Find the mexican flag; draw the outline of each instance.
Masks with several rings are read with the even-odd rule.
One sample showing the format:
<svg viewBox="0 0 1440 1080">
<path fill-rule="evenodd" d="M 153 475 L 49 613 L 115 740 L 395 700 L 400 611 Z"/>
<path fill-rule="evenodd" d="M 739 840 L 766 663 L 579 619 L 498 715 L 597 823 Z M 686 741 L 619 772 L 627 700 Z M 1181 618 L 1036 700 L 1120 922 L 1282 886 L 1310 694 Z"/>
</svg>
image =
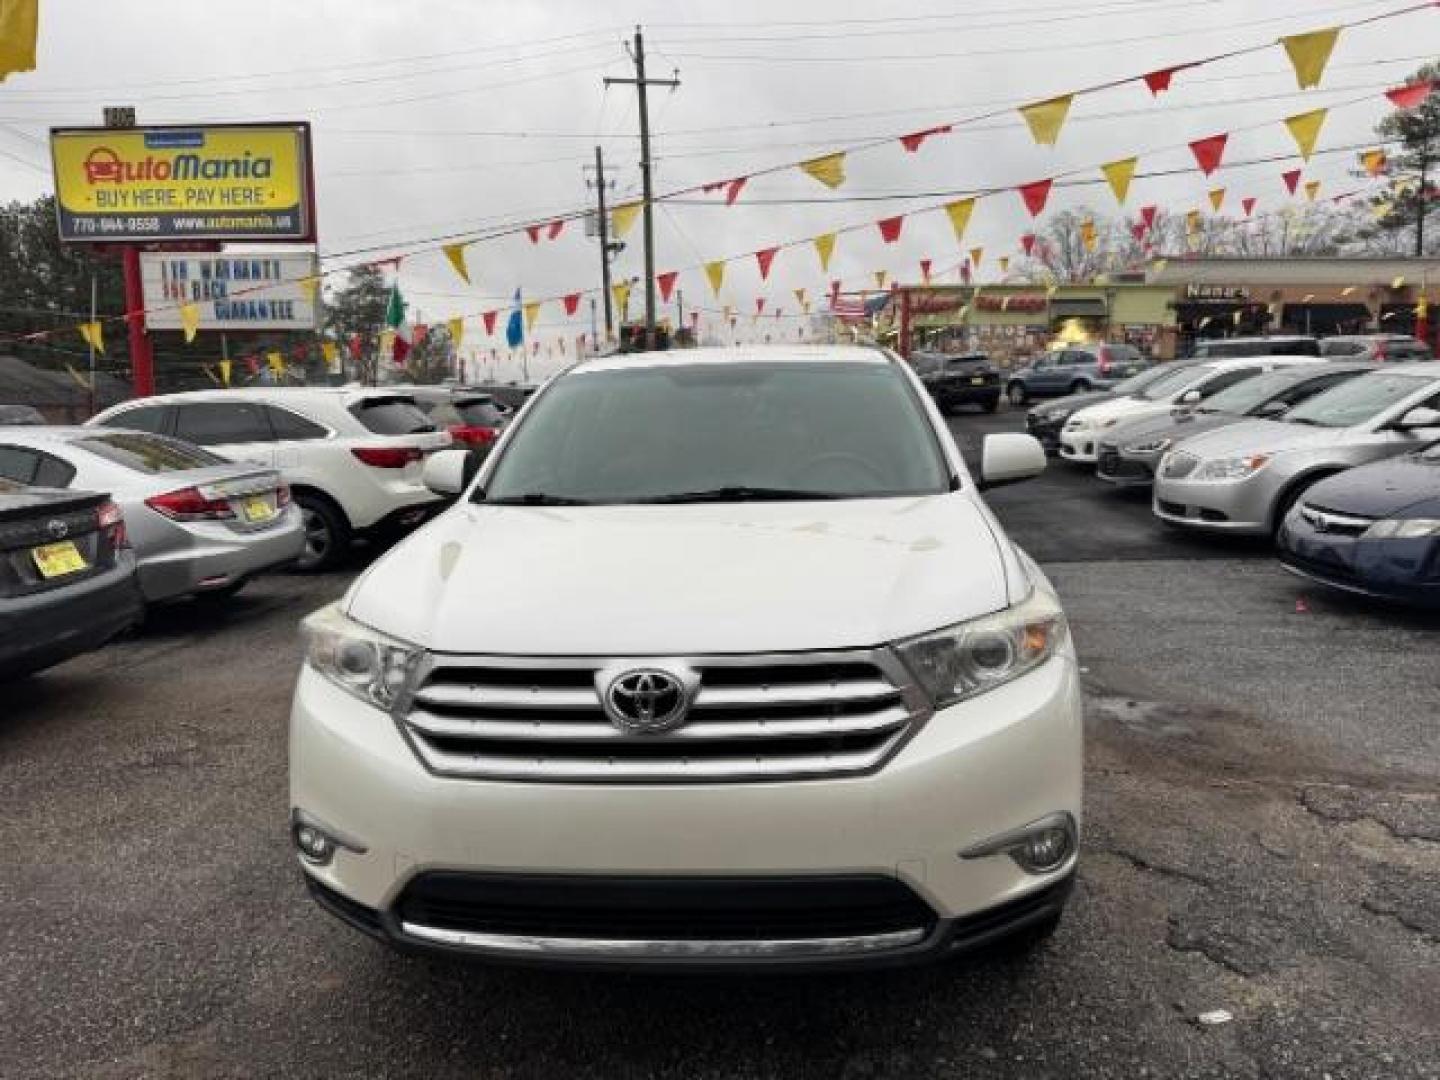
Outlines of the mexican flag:
<svg viewBox="0 0 1440 1080">
<path fill-rule="evenodd" d="M 406 322 L 405 311 L 406 305 L 397 282 L 392 288 L 387 305 L 385 320 L 386 326 L 393 336 L 392 357 L 395 365 L 404 365 L 412 346 L 412 330 Z"/>
</svg>

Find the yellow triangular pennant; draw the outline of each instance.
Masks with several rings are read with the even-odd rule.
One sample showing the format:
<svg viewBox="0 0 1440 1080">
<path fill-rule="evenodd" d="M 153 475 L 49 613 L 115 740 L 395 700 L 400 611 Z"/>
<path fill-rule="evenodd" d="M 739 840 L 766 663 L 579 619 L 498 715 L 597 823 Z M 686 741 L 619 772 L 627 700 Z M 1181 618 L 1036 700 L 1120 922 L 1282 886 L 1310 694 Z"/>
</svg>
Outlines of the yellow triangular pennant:
<svg viewBox="0 0 1440 1080">
<path fill-rule="evenodd" d="M 526 302 L 523 306 L 523 311 L 526 331 L 529 332 L 534 326 L 539 314 L 542 305 L 541 301 Z"/>
<path fill-rule="evenodd" d="M 1362 164 L 1369 176 L 1377 176 L 1384 171 L 1387 163 L 1387 156 L 1385 151 L 1381 149 L 1375 149 L 1364 152 L 1361 157 Z"/>
<path fill-rule="evenodd" d="M 722 287 L 725 273 L 726 263 L 722 260 L 705 264 L 705 273 L 711 287 L 713 295 L 718 297 Z"/>
<path fill-rule="evenodd" d="M 970 250 L 969 255 L 973 268 L 978 269 L 983 257 L 984 247 L 975 247 Z"/>
<path fill-rule="evenodd" d="M 635 220 L 641 209 L 643 203 L 633 202 L 614 207 L 612 211 L 612 219 L 611 230 L 615 238 L 623 238 L 633 225 Z"/>
<path fill-rule="evenodd" d="M 878 289 L 884 289 L 888 278 L 887 271 L 883 270 L 874 271 L 874 278 Z"/>
<path fill-rule="evenodd" d="M 814 237 L 813 243 L 820 261 L 822 272 L 827 272 L 834 249 L 837 235 L 831 232 Z"/>
<path fill-rule="evenodd" d="M 1307 200 L 1313 202 L 1317 197 L 1321 188 L 1321 181 L 1317 180 L 1313 180 L 1305 183 L 1305 188 Z"/>
<path fill-rule="evenodd" d="M 1000 256 L 997 261 L 1001 275 L 1008 273 L 1008 271 L 1010 260 L 1008 256 Z"/>
<path fill-rule="evenodd" d="M 1209 200 L 1213 210 L 1218 213 L 1223 206 L 1226 195 L 1226 189 L 1221 188 L 1211 190 L 1208 194 Z"/>
<path fill-rule="evenodd" d="M 806 296 L 807 292 L 805 288 L 797 288 L 793 291 L 798 304 L 804 307 L 806 300 Z"/>
<path fill-rule="evenodd" d="M 464 321 L 463 317 L 455 317 L 447 320 L 447 329 L 451 340 L 452 346 L 458 349 L 462 343 L 464 335 Z"/>
<path fill-rule="evenodd" d="M 616 283 L 612 287 L 612 292 L 615 305 L 623 315 L 627 307 L 631 288 L 630 283 L 628 281 Z"/>
<path fill-rule="evenodd" d="M 1285 123 L 1295 141 L 1303 159 L 1308 161 L 1312 154 L 1321 129 L 1328 114 L 1328 109 L 1322 108 L 1287 118 Z"/>
<path fill-rule="evenodd" d="M 340 353 L 338 345 L 332 341 L 323 341 L 321 345 L 321 351 L 328 374 L 340 374 L 342 370 L 340 359 Z"/>
<path fill-rule="evenodd" d="M 1202 217 L 1199 211 L 1195 210 L 1190 210 L 1186 216 L 1186 227 L 1187 235 L 1193 238 L 1198 235 L 1201 229 Z"/>
<path fill-rule="evenodd" d="M 93 321 L 80 324 L 77 328 L 83 340 L 97 351 L 102 353 L 105 351 L 104 347 L 102 323 L 98 321 Z"/>
<path fill-rule="evenodd" d="M 1068 94 L 1022 107 L 1020 111 L 1025 120 L 1036 143 L 1042 145 L 1054 145 L 1057 141 L 1074 96 Z"/>
<path fill-rule="evenodd" d="M 39 4 L 38 0 L 4 0 L 0 5 L 0 82 L 10 74 L 35 70 Z"/>
<path fill-rule="evenodd" d="M 1123 205 L 1128 195 L 1129 188 L 1134 176 L 1138 162 L 1136 156 L 1102 165 L 1102 171 L 1118 202 Z"/>
<path fill-rule="evenodd" d="M 447 259 L 456 273 L 466 284 L 471 284 L 465 257 L 465 244 L 461 243 L 447 244 L 442 249 Z"/>
<path fill-rule="evenodd" d="M 267 361 L 270 371 L 278 378 L 283 376 L 285 371 L 285 367 L 283 355 L 278 351 L 271 351 L 267 353 Z"/>
<path fill-rule="evenodd" d="M 187 344 L 193 341 L 198 331 L 200 319 L 200 313 L 198 305 L 192 302 L 180 304 L 179 313 L 184 339 Z"/>
<path fill-rule="evenodd" d="M 1085 219 L 1081 224 L 1080 228 L 1082 245 L 1087 253 L 1093 253 L 1097 245 L 1097 232 L 1095 222 L 1090 219 Z"/>
<path fill-rule="evenodd" d="M 297 283 L 303 292 L 307 300 L 312 304 L 316 302 L 318 295 L 321 281 L 320 276 L 316 275 L 302 277 L 298 279 Z"/>
<path fill-rule="evenodd" d="M 945 209 L 952 225 L 957 243 L 962 242 L 974 209 L 975 201 L 972 197 L 947 204 Z"/>
<path fill-rule="evenodd" d="M 221 359 L 218 364 L 220 375 L 220 379 L 223 386 L 228 388 L 231 384 L 232 362 L 227 359 Z"/>
<path fill-rule="evenodd" d="M 799 167 L 803 171 L 829 188 L 836 189 L 845 182 L 844 162 L 846 153 L 840 152 L 802 162 Z"/>
<path fill-rule="evenodd" d="M 1322 79 L 1326 66 L 1339 36 L 1340 26 L 1326 29 L 1284 37 L 1280 39 L 1292 63 L 1300 90 L 1317 86 Z"/>
</svg>

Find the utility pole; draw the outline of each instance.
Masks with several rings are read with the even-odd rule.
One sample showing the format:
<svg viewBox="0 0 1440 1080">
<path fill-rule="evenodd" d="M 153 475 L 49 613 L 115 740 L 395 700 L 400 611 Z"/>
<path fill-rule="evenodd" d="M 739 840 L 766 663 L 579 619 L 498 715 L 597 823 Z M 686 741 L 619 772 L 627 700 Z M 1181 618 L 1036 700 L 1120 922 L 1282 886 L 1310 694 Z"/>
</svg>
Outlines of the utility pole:
<svg viewBox="0 0 1440 1080">
<path fill-rule="evenodd" d="M 685 326 L 683 300 L 683 290 L 676 289 L 676 312 L 677 314 L 675 335 L 672 336 L 672 340 L 682 332 Z"/>
<path fill-rule="evenodd" d="M 664 86 L 674 89 L 680 85 L 678 77 L 667 79 L 646 79 L 643 33 L 637 25 L 630 53 L 636 69 L 636 75 L 634 79 L 604 78 L 605 85 L 622 84 L 635 85 L 637 90 L 641 152 L 643 231 L 645 282 L 645 323 L 648 346 L 654 347 L 656 322 L 653 215 L 653 194 L 649 121 L 647 92 L 650 86 Z"/>
<path fill-rule="evenodd" d="M 598 144 L 595 148 L 595 185 L 597 193 L 598 235 L 601 256 L 602 286 L 606 333 L 608 337 L 613 331 L 610 262 L 612 256 L 606 200 L 606 184 L 602 149 Z"/>
</svg>

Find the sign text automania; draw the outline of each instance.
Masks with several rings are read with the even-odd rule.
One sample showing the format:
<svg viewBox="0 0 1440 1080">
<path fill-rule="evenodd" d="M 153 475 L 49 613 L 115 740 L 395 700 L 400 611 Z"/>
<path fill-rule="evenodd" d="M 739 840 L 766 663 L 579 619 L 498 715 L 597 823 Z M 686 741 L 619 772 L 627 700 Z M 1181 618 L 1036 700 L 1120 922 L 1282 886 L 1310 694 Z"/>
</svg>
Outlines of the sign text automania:
<svg viewBox="0 0 1440 1080">
<path fill-rule="evenodd" d="M 91 185 L 178 181 L 257 180 L 269 179 L 273 177 L 274 162 L 272 157 L 256 157 L 248 151 L 241 156 L 224 158 L 206 157 L 193 153 L 180 154 L 170 158 L 149 155 L 138 161 L 127 161 L 109 147 L 97 147 L 86 156 L 84 167 L 87 183 Z"/>
</svg>

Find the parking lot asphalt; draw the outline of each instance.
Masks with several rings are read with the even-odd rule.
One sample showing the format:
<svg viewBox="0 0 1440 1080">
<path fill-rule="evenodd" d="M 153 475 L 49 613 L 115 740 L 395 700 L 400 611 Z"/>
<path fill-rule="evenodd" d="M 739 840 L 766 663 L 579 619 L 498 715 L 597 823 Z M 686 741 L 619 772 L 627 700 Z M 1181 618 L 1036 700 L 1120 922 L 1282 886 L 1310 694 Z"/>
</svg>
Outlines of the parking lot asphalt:
<svg viewBox="0 0 1440 1080">
<path fill-rule="evenodd" d="M 286 838 L 286 710 L 298 659 L 297 618 L 341 593 L 353 573 L 264 579 L 227 605 L 181 605 L 158 613 L 137 636 L 4 690 L 0 739 L 0 1077 L 1078 1077 L 1440 1077 L 1440 621 L 1328 596 L 1287 576 L 1261 544 L 1216 544 L 1174 536 L 1154 524 L 1143 500 L 1104 491 L 1094 479 L 1057 463 L 1043 479 L 994 492 L 991 504 L 1014 538 L 1045 566 L 1065 599 L 1085 670 L 1088 736 L 1086 848 L 1079 887 L 1061 931 L 1046 949 L 1023 960 L 994 955 L 937 968 L 829 978 L 647 978 L 518 972 L 395 956 L 322 915 L 305 896 Z M 951 421 L 973 462 L 983 433 L 1020 427 L 1013 412 Z M 1227 1023 L 1199 1022 L 1212 1009 L 1230 1013 Z"/>
</svg>

